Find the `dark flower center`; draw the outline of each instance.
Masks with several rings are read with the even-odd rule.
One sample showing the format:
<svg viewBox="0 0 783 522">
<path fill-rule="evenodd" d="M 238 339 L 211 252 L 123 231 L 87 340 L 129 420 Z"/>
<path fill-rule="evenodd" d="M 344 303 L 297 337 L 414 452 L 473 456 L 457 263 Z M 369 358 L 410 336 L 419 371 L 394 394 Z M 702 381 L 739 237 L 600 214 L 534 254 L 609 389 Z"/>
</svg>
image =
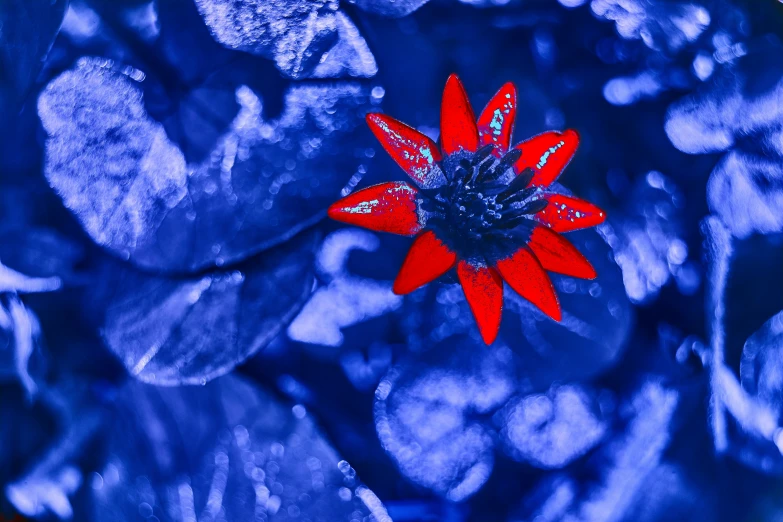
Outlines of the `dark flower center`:
<svg viewBox="0 0 783 522">
<path fill-rule="evenodd" d="M 448 156 L 440 163 L 446 182 L 439 187 L 420 190 L 421 207 L 426 213 L 426 227 L 433 230 L 438 238 L 462 258 L 477 264 L 493 264 L 500 259 L 507 257 L 528 242 L 535 223 L 532 216 L 545 208 L 547 203 L 535 187 L 528 187 L 533 176 L 531 169 L 515 175 L 512 168 L 520 156 L 520 150 L 513 149 L 500 159 L 492 155 L 493 145 L 487 145 L 474 153 L 463 151 Z"/>
</svg>

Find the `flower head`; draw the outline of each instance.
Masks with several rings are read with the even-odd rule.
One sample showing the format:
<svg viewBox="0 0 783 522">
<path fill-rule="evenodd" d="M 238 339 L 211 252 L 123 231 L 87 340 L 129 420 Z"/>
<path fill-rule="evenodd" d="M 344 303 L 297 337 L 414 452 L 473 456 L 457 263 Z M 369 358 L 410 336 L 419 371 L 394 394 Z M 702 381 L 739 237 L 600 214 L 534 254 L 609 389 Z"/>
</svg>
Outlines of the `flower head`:
<svg viewBox="0 0 783 522">
<path fill-rule="evenodd" d="M 440 147 L 422 133 L 386 115 L 374 113 L 366 115 L 368 124 L 384 148 L 412 179 L 416 186 L 403 182 L 382 183 L 353 193 L 333 204 L 327 212 L 332 219 L 374 230 L 416 237 L 393 286 L 394 293 L 406 294 L 436 279 L 456 267 L 457 275 L 484 341 L 489 345 L 496 338 L 502 314 L 503 281 L 554 320 L 561 320 L 560 305 L 547 271 L 587 279 L 596 278 L 596 272 L 586 258 L 559 233 L 595 226 L 605 220 L 605 212 L 588 202 L 548 190 L 574 156 L 580 138 L 574 130 L 542 133 L 511 148 L 511 137 L 517 106 L 515 85 L 507 83 L 495 94 L 477 120 L 461 82 L 456 75 L 450 75 L 442 99 Z"/>
</svg>

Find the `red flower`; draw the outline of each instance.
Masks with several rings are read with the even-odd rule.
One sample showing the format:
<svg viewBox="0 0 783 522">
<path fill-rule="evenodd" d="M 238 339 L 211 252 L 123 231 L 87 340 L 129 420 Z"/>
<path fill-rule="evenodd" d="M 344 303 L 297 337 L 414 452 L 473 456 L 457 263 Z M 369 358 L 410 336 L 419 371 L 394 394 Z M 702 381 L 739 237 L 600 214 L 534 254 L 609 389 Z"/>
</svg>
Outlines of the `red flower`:
<svg viewBox="0 0 783 522">
<path fill-rule="evenodd" d="M 414 181 L 416 186 L 403 182 L 384 183 L 360 190 L 333 204 L 327 214 L 336 220 L 374 230 L 416 237 L 393 285 L 394 293 L 406 294 L 436 279 L 456 266 L 457 274 L 484 341 L 490 345 L 497 337 L 502 311 L 503 279 L 514 290 L 557 322 L 561 319 L 560 305 L 547 271 L 591 280 L 597 276 L 590 263 L 561 233 L 594 226 L 604 222 L 605 212 L 588 202 L 548 190 L 570 161 L 578 145 L 579 137 L 575 130 L 542 133 L 509 149 L 517 106 L 515 85 L 506 83 L 489 102 L 477 122 L 463 86 L 456 75 L 450 75 L 442 99 L 440 147 L 419 131 L 383 114 L 367 114 L 367 123 L 384 148 Z"/>
</svg>

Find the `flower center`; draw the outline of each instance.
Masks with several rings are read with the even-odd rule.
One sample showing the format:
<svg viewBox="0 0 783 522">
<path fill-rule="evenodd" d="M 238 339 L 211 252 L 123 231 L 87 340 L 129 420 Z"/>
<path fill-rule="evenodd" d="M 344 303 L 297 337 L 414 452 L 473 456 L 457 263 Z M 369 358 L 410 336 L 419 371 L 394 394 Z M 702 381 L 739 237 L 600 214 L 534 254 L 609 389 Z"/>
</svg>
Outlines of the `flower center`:
<svg viewBox="0 0 783 522">
<path fill-rule="evenodd" d="M 521 155 L 520 150 L 513 149 L 500 159 L 492 155 L 493 145 L 488 145 L 474 153 L 463 151 L 447 156 L 440 164 L 447 182 L 437 188 L 420 190 L 421 207 L 426 213 L 426 227 L 434 230 L 439 239 L 464 259 L 475 264 L 490 265 L 502 258 L 507 257 L 528 242 L 535 223 L 532 216 L 546 207 L 547 201 L 540 198 L 540 191 L 534 187 L 528 187 L 534 173 L 530 169 L 515 176 L 512 167 Z"/>
</svg>

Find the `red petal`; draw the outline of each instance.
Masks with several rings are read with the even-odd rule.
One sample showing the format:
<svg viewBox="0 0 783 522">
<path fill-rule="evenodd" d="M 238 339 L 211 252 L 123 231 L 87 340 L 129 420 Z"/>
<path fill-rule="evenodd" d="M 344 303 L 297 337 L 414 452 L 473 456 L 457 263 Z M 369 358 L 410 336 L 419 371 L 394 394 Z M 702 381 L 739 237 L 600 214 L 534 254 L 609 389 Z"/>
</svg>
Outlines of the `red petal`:
<svg viewBox="0 0 783 522">
<path fill-rule="evenodd" d="M 499 157 L 507 152 L 509 148 L 517 108 L 516 89 L 513 83 L 508 82 L 494 95 L 482 112 L 478 120 L 479 145 L 484 146 L 490 144 L 495 145 L 494 154 Z"/>
<path fill-rule="evenodd" d="M 535 173 L 531 185 L 547 187 L 557 179 L 571 160 L 574 155 L 579 143 L 579 136 L 575 130 L 567 130 L 562 133 L 550 131 L 535 136 L 516 146 L 516 148 L 522 150 L 522 155 L 514 166 L 516 173 L 522 172 L 526 168 L 531 168 Z"/>
<path fill-rule="evenodd" d="M 549 271 L 584 279 L 595 279 L 597 274 L 588 260 L 564 237 L 545 227 L 536 227 L 533 231 L 528 245 L 544 269 Z"/>
<path fill-rule="evenodd" d="M 456 262 L 456 254 L 448 249 L 435 235 L 433 231 L 427 231 L 415 239 L 394 282 L 393 289 L 394 293 L 401 295 L 407 294 L 436 279 L 453 267 Z"/>
<path fill-rule="evenodd" d="M 466 298 L 477 323 L 483 339 L 487 345 L 493 343 L 498 333 L 502 313 L 503 289 L 502 280 L 494 269 L 485 267 L 475 267 L 461 260 L 457 267 L 458 276 Z"/>
<path fill-rule="evenodd" d="M 535 215 L 536 220 L 557 232 L 561 233 L 595 226 L 604 222 L 605 214 L 600 208 L 583 200 L 559 194 L 549 194 L 545 196 L 549 203 L 544 209 Z"/>
<path fill-rule="evenodd" d="M 441 161 L 441 154 L 434 141 L 425 135 L 405 124 L 383 114 L 371 113 L 366 115 L 366 120 L 371 130 L 387 152 L 409 176 L 421 185 L 426 186 L 437 166 L 437 162 Z"/>
<path fill-rule="evenodd" d="M 415 235 L 421 228 L 418 219 L 416 200 L 417 190 L 404 182 L 389 182 L 372 186 L 353 193 L 332 204 L 328 210 L 328 216 L 335 220 L 377 231 L 388 232 L 408 236 Z"/>
<path fill-rule="evenodd" d="M 520 295 L 529 301 L 550 317 L 556 321 L 561 321 L 561 313 L 560 306 L 551 281 L 539 262 L 533 254 L 525 248 L 521 248 L 512 256 L 497 262 L 497 268 L 505 281 Z"/>
<path fill-rule="evenodd" d="M 446 156 L 462 149 L 475 152 L 478 146 L 478 134 L 475 117 L 462 83 L 456 75 L 452 74 L 448 79 L 443 94 L 441 112 L 441 145 L 442 151 Z"/>
</svg>

